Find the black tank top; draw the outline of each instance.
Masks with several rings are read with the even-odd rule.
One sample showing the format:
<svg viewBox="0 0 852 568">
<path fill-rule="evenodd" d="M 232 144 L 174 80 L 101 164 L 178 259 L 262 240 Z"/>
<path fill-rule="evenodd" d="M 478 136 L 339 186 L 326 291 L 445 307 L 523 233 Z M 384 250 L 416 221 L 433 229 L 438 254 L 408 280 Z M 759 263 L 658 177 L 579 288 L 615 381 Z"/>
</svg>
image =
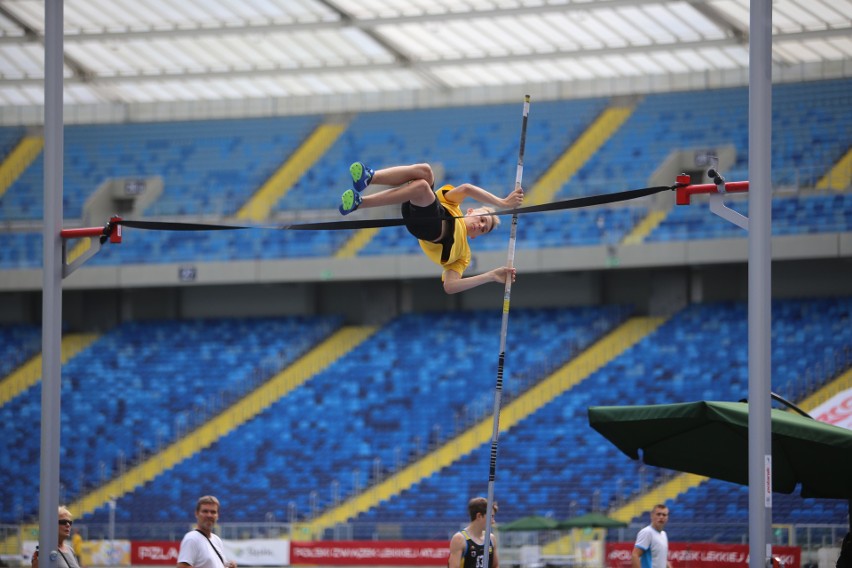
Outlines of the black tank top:
<svg viewBox="0 0 852 568">
<path fill-rule="evenodd" d="M 461 568 L 483 568 L 485 552 L 484 544 L 479 544 L 475 542 L 465 529 L 461 531 L 466 540 L 466 545 L 464 553 L 461 560 Z M 493 550 L 493 541 L 489 541 L 489 568 L 492 568 L 494 559 Z"/>
</svg>

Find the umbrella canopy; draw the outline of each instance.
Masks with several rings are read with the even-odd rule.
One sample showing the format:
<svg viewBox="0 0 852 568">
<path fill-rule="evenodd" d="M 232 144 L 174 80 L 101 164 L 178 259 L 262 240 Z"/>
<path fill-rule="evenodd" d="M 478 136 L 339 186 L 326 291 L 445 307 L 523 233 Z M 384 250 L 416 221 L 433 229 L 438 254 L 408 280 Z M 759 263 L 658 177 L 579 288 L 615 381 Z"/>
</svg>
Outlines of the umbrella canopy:
<svg viewBox="0 0 852 568">
<path fill-rule="evenodd" d="M 593 512 L 575 517 L 559 522 L 557 528 L 561 529 L 580 528 L 615 528 L 628 527 L 627 523 L 609 517 L 600 513 Z"/>
<path fill-rule="evenodd" d="M 527 516 L 508 523 L 499 525 L 500 531 L 530 531 L 553 530 L 557 528 L 557 521 L 548 517 L 534 516 Z"/>
<path fill-rule="evenodd" d="M 588 412 L 590 425 L 631 458 L 640 459 L 639 450 L 645 463 L 740 484 L 748 486 L 748 403 L 700 401 L 689 403 L 617 407 L 589 407 Z M 852 499 L 852 431 L 774 408 L 771 412 L 773 492 L 791 493 L 799 483 L 803 497 Z"/>
</svg>

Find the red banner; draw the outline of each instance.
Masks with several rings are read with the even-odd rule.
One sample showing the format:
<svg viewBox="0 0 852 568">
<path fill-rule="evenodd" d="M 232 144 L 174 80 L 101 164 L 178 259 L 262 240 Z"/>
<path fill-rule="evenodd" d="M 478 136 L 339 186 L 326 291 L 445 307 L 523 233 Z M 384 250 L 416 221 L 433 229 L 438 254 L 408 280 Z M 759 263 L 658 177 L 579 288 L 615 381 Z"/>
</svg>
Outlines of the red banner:
<svg viewBox="0 0 852 568">
<path fill-rule="evenodd" d="M 162 541 L 131 541 L 131 564 L 135 566 L 138 565 L 167 565 L 174 566 L 177 564 L 180 542 Z"/>
<path fill-rule="evenodd" d="M 449 555 L 449 543 L 445 541 L 411 541 L 407 542 L 385 541 L 332 541 L 328 542 L 291 542 L 290 561 L 293 565 L 305 564 L 312 565 L 362 565 L 379 566 L 383 565 L 400 566 L 404 565 L 435 566 L 446 566 Z"/>
<path fill-rule="evenodd" d="M 748 545 L 733 544 L 669 542 L 668 558 L 674 568 L 747 568 L 749 556 Z M 606 544 L 606 568 L 631 568 L 631 557 L 634 546 L 632 542 L 619 542 Z M 780 546 L 772 546 L 772 553 L 782 568 L 801 568 L 801 551 L 800 547 Z"/>
</svg>

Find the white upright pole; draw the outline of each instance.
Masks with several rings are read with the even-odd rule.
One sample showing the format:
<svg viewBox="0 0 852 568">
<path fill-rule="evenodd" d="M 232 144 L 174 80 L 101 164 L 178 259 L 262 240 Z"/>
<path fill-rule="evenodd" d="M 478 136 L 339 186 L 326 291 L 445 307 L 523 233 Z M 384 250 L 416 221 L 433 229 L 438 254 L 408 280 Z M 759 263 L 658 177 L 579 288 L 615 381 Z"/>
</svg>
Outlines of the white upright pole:
<svg viewBox="0 0 852 568">
<path fill-rule="evenodd" d="M 771 557 L 771 509 L 772 505 L 771 420 L 771 203 L 772 199 L 771 166 L 772 11 L 771 0 L 751 0 L 750 8 L 749 71 L 749 196 L 748 361 L 749 438 L 748 442 L 749 516 L 749 568 L 765 568 Z"/>
<path fill-rule="evenodd" d="M 53 568 L 57 567 L 58 520 L 60 464 L 60 386 L 61 382 L 62 246 L 60 234 L 62 226 L 63 156 L 63 0 L 45 0 L 45 70 L 44 103 L 45 122 L 44 129 L 44 191 L 43 236 L 42 341 L 43 370 L 42 374 L 39 521 L 39 568 Z"/>
</svg>

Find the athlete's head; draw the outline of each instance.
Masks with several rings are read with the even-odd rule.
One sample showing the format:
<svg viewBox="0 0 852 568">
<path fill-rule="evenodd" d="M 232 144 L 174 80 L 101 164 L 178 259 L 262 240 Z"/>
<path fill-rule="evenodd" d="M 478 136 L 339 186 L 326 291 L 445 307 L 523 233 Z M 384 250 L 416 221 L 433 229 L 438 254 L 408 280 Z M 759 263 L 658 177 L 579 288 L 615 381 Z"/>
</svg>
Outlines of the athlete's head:
<svg viewBox="0 0 852 568">
<path fill-rule="evenodd" d="M 465 217 L 465 223 L 467 227 L 468 237 L 475 238 L 480 235 L 490 233 L 500 224 L 499 216 L 493 215 L 494 209 L 487 207 L 481 207 L 477 208 L 469 208 Z"/>
<path fill-rule="evenodd" d="M 651 526 L 658 531 L 662 531 L 668 521 L 669 515 L 669 508 L 663 504 L 656 504 L 651 512 Z"/>
<path fill-rule="evenodd" d="M 478 516 L 486 517 L 487 508 L 487 499 L 482 497 L 475 497 L 470 500 L 468 504 L 468 509 L 471 522 L 472 521 L 476 520 Z M 498 510 L 498 505 L 496 501 L 492 504 L 492 520 Z"/>
</svg>

